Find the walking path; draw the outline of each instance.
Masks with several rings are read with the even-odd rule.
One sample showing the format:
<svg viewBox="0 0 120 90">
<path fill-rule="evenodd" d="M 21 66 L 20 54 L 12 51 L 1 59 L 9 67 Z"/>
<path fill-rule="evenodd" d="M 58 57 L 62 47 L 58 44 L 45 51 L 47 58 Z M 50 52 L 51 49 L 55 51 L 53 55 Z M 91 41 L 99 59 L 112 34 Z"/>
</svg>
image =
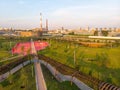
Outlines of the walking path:
<svg viewBox="0 0 120 90">
<path fill-rule="evenodd" d="M 37 90 L 47 90 L 45 82 L 42 71 L 40 63 L 38 62 L 37 51 L 36 51 L 34 43 L 32 39 L 31 40 L 31 46 L 32 54 L 34 54 L 35 55 L 34 60 L 35 60 L 34 65 L 35 69 L 36 81 L 36 86 Z"/>
<path fill-rule="evenodd" d="M 35 60 L 34 64 L 35 68 L 36 82 L 36 86 L 37 90 L 47 90 L 44 78 L 42 72 L 41 66 L 39 62 L 38 61 L 34 59 Z"/>
</svg>

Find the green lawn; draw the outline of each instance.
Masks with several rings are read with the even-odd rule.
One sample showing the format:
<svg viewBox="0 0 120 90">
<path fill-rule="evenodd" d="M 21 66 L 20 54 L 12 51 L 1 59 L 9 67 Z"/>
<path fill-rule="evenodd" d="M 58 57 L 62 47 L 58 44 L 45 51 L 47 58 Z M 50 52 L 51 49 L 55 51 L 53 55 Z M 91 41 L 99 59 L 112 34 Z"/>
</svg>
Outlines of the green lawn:
<svg viewBox="0 0 120 90">
<path fill-rule="evenodd" d="M 5 50 L 0 50 L 0 59 L 1 59 L 11 56 L 10 52 L 9 52 Z"/>
<path fill-rule="evenodd" d="M 30 67 L 34 64 L 30 65 L 32 64 L 25 66 L 24 68 L 17 72 L 13 75 L 12 75 L 7 79 L 1 83 L 0 84 L 0 90 L 36 90 L 35 76 L 32 77 L 32 67 Z M 71 83 L 67 81 L 65 82 L 61 82 L 63 83 L 58 82 L 46 67 L 42 65 L 43 74 L 44 76 L 47 87 L 47 90 L 79 90 L 77 86 L 74 84 L 71 85 Z M 21 88 L 21 86 L 23 86 L 24 84 L 25 88 Z M 10 85 L 10 81 L 12 82 Z"/>
<path fill-rule="evenodd" d="M 16 55 L 12 55 L 11 50 L 11 48 L 18 42 L 16 41 L 11 41 L 11 42 L 6 40 L 2 41 L 1 39 L 0 42 L 0 66 L 4 64 L 6 64 L 14 60 L 2 61 L 4 60 L 11 57 L 15 56 Z"/>
<path fill-rule="evenodd" d="M 63 41 L 58 41 L 53 40 L 49 41 L 50 45 L 51 46 L 44 50 L 39 52 L 39 54 L 43 54 L 52 58 L 59 62 L 60 62 L 75 68 L 76 66 L 77 65 L 81 71 L 85 73 L 93 76 L 100 79 L 117 85 L 120 86 L 120 55 L 120 45 L 119 47 L 109 48 L 93 48 L 81 46 L 76 44 L 70 43 Z M 76 52 L 76 65 L 74 65 L 74 53 L 73 55 L 74 49 Z M 94 60 L 89 60 L 89 59 L 93 59 Z"/>
<path fill-rule="evenodd" d="M 22 69 L 14 74 L 15 75 L 12 75 L 7 79 L 1 83 L 0 84 L 0 90 L 22 90 L 20 89 L 25 90 L 36 90 L 35 77 L 32 77 L 32 72 L 31 65 L 28 65 L 26 66 Z M 23 86 L 24 84 L 25 88 L 21 88 L 21 86 Z M 12 81 L 12 83 L 9 82 Z"/>
<path fill-rule="evenodd" d="M 11 53 L 5 50 L 0 50 L 0 61 L 7 59 L 5 58 L 12 57 L 12 55 L 10 54 Z M 6 64 L 12 61 L 10 61 L 9 59 L 9 61 L 1 62 L 0 63 L 0 65 Z"/>
</svg>

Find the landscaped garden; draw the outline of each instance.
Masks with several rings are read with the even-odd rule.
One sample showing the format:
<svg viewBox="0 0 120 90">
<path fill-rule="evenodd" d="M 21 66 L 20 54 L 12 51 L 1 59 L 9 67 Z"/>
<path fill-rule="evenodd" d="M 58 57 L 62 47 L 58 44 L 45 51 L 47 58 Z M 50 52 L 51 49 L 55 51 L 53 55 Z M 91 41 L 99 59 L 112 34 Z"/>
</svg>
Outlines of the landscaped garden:
<svg viewBox="0 0 120 90">
<path fill-rule="evenodd" d="M 22 90 L 20 89 L 27 90 L 36 90 L 35 75 L 33 74 L 34 68 L 33 69 L 33 64 L 30 64 L 24 67 L 20 70 L 15 73 L 16 74 L 11 75 L 6 79 L 2 82 L 0 84 L 0 90 Z M 63 83 L 58 82 L 50 72 L 43 66 L 42 65 L 43 72 L 47 87 L 47 90 L 78 90 L 78 87 L 77 86 L 73 84 L 71 86 L 71 82 L 61 82 Z M 3 43 L 1 40 L 0 48 L 1 46 L 0 51 L 1 49 L 0 54 L 1 52 L 0 56 L 1 60 L 0 58 L 1 61 L 10 57 L 13 57 L 10 51 L 11 50 L 11 46 L 12 48 L 14 44 L 15 45 L 18 41 L 8 42 L 7 40 L 5 41 L 4 39 Z M 13 60 L 11 60 L 0 62 L 0 65 L 1 67 L 11 63 L 16 62 L 17 59 Z M 12 66 L 10 65 L 8 66 L 12 68 L 13 64 Z M 20 61 L 19 59 L 18 57 L 18 61 Z M 10 69 L 9 67 L 8 69 Z"/>
</svg>

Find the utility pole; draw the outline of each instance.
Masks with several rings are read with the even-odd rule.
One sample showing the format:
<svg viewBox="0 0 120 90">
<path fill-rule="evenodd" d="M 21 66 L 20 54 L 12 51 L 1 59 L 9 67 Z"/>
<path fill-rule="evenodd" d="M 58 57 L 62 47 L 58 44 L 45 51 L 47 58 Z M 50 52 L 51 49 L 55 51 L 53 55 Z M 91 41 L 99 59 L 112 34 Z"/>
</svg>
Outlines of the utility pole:
<svg viewBox="0 0 120 90">
<path fill-rule="evenodd" d="M 76 53 L 74 49 L 74 66 L 76 63 L 76 54 L 75 56 Z"/>
<path fill-rule="evenodd" d="M 46 19 L 46 31 L 48 31 L 48 19 Z"/>
</svg>

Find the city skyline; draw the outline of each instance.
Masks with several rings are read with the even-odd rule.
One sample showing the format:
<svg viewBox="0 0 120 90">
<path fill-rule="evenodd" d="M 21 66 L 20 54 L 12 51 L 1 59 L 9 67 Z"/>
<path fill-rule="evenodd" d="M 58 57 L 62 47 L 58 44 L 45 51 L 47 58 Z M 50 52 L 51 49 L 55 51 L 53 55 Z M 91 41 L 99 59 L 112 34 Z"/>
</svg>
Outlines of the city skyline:
<svg viewBox="0 0 120 90">
<path fill-rule="evenodd" d="M 31 0 L 1 0 L 0 7 L 1 14 L 0 15 L 0 27 L 5 27 L 9 28 L 10 27 L 15 28 L 28 29 L 32 28 L 36 28 L 40 27 L 40 17 L 39 13 L 41 12 L 43 16 L 43 27 L 45 27 L 45 22 L 47 18 L 49 22 L 49 28 L 52 29 L 59 28 L 63 27 L 71 29 L 75 28 L 86 27 L 88 26 L 93 27 L 119 27 L 120 25 L 120 10 L 119 6 L 120 0 L 90 0 L 92 1 L 88 0 L 65 0 L 35 0 L 37 1 Z"/>
</svg>

